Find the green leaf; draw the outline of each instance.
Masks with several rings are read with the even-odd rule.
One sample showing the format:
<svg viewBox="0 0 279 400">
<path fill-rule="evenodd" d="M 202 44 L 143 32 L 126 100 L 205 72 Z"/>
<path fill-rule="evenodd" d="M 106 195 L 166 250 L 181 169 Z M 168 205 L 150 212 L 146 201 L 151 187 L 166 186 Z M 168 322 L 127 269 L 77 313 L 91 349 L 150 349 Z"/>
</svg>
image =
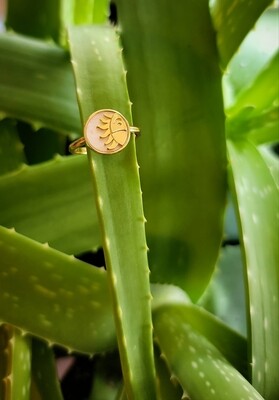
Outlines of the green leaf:
<svg viewBox="0 0 279 400">
<path fill-rule="evenodd" d="M 246 357 L 247 353 L 247 344 L 245 339 L 240 335 L 231 329 L 220 320 L 202 308 L 191 304 L 166 304 L 158 309 L 168 309 L 171 314 L 173 309 L 174 311 L 179 309 L 184 316 L 183 318 L 190 324 L 193 329 L 208 339 L 212 344 L 218 348 L 231 364 L 245 376 L 247 376 L 247 369 L 248 365 Z M 152 312 L 156 319 L 156 309 Z"/>
<path fill-rule="evenodd" d="M 249 141 L 242 141 L 236 142 L 228 141 L 228 148 L 231 167 L 231 177 L 230 184 L 235 196 L 234 202 L 239 214 L 239 220 L 242 233 L 243 248 L 246 261 L 249 306 L 251 325 L 251 346 L 252 382 L 257 389 L 266 399 L 273 400 L 277 399 L 279 394 L 278 378 L 277 374 L 279 347 L 279 327 L 278 323 L 279 317 L 279 307 L 278 303 L 279 297 L 279 254 L 278 239 L 279 225 L 278 202 L 278 190 L 269 169 L 256 148 Z"/>
<path fill-rule="evenodd" d="M 16 326 L 35 335 L 69 348 L 68 349 L 90 354 L 107 350 L 115 346 L 115 333 L 106 275 L 103 269 L 98 269 L 78 260 L 71 256 L 66 255 L 18 234 L 12 230 L 0 227 L 0 250 L 1 254 L 0 275 L 0 320 Z"/>
<path fill-rule="evenodd" d="M 68 54 L 60 48 L 34 40 L 25 38 L 18 35 L 6 34 L 0 34 L 0 51 L 1 55 L 0 64 L 0 110 L 4 116 L 7 115 L 32 123 L 37 129 L 42 126 L 48 127 L 60 131 L 81 132 L 81 127 L 74 87 L 74 79 L 70 66 Z"/>
<path fill-rule="evenodd" d="M 21 335 L 21 333 L 15 328 L 6 324 L 0 326 L 0 379 L 0 400 L 29 400 L 31 376 L 31 342 L 29 337 Z"/>
<path fill-rule="evenodd" d="M 120 388 L 118 393 L 116 397 L 115 396 L 115 400 L 127 400 L 127 397 L 124 385 L 123 384 Z"/>
<path fill-rule="evenodd" d="M 183 391 L 177 380 L 172 377 L 170 371 L 169 371 L 165 362 L 160 356 L 159 349 L 155 347 L 155 357 L 156 365 L 157 381 L 159 396 L 160 400 L 180 400 L 182 397 Z"/>
<path fill-rule="evenodd" d="M 274 141 L 279 139 L 278 127 L 279 119 L 279 94 L 277 89 L 279 82 L 278 78 L 279 60 L 279 52 L 277 52 L 268 64 L 258 75 L 250 85 L 238 95 L 233 105 L 227 111 L 228 120 L 227 121 L 227 137 L 234 139 L 249 137 L 250 139 L 259 144 Z"/>
<path fill-rule="evenodd" d="M 154 331 L 162 352 L 162 356 L 166 361 L 172 374 L 180 383 L 184 391 L 184 398 L 191 398 L 191 400 L 207 400 L 216 399 L 229 400 L 233 399 L 254 400 L 258 400 L 263 399 L 256 391 L 230 363 L 223 356 L 216 345 L 212 344 L 207 338 L 192 326 L 191 320 L 189 321 L 185 306 L 166 306 L 158 309 L 154 315 Z M 230 342 L 230 340 L 227 336 L 227 347 L 229 342 L 233 351 L 237 351 Z"/>
<path fill-rule="evenodd" d="M 180 1 L 172 4 L 162 1 L 151 2 L 147 0 L 117 0 L 118 13 L 124 50 L 124 56 L 128 71 L 127 75 L 129 91 L 134 104 L 133 111 L 135 122 L 141 129 L 142 135 L 137 144 L 144 197 L 144 205 L 147 221 L 147 241 L 150 248 L 149 256 L 152 281 L 172 283 L 181 287 L 195 300 L 201 295 L 211 276 L 217 257 L 222 235 L 222 220 L 224 211 L 226 186 L 225 182 L 226 166 L 223 107 L 221 89 L 221 79 L 216 48 L 215 36 L 211 22 L 207 1 L 201 0 Z"/>
<path fill-rule="evenodd" d="M 234 104 L 227 111 L 228 118 L 227 123 L 227 134 L 228 138 L 236 139 L 248 137 L 251 140 L 258 144 L 273 142 L 279 139 L 278 131 L 279 111 L 279 94 L 277 89 L 279 82 L 278 78 L 279 60 L 279 52 L 277 52 L 265 68 L 259 74 L 251 84 L 237 96 Z"/>
<path fill-rule="evenodd" d="M 244 336 L 247 336 L 246 325 L 246 313 L 245 292 L 243 278 L 243 262 L 242 262 L 240 246 L 227 246 L 221 250 L 221 251 L 216 270 L 209 285 L 199 303 L 209 311 L 225 322 L 229 326 L 237 331 Z"/>
<path fill-rule="evenodd" d="M 70 254 L 77 254 L 95 248 L 100 245 L 100 236 L 96 213 L 93 200 L 93 193 L 90 183 L 90 179 L 85 157 L 57 157 L 52 161 L 35 166 L 29 167 L 25 165 L 20 169 L 0 178 L 0 224 L 9 228 L 15 228 L 18 232 L 43 243 L 48 242 L 52 247 Z"/>
<path fill-rule="evenodd" d="M 119 358 L 118 353 L 111 353 L 101 356 L 95 360 L 92 387 L 88 400 L 116 400 L 116 398 L 120 388 L 123 387 L 121 377 L 121 370 Z"/>
<path fill-rule="evenodd" d="M 226 112 L 232 124 L 234 119 L 240 118 L 244 110 L 247 109 L 248 118 L 252 118 L 258 116 L 267 110 L 271 109 L 279 105 L 279 101 L 278 84 L 275 82 L 279 83 L 278 77 L 279 61 L 279 50 L 257 76 L 253 82 L 238 95 L 233 106 L 229 108 Z"/>
<path fill-rule="evenodd" d="M 97 24 L 106 22 L 108 20 L 109 12 L 109 1 L 107 0 L 95 0 L 94 6 L 93 19 L 93 23 Z"/>
<path fill-rule="evenodd" d="M 201 307 L 192 304 L 187 297 L 185 292 L 179 288 L 174 286 L 168 285 L 152 284 L 152 293 L 154 297 L 152 304 L 153 315 L 156 315 L 157 310 L 163 308 L 174 309 L 179 308 L 183 309 L 185 317 L 192 327 L 210 340 L 223 354 L 230 362 L 236 368 L 241 371 L 242 374 L 247 375 L 247 362 L 246 358 L 247 350 L 247 343 L 243 336 L 234 331 L 222 321 Z"/>
<path fill-rule="evenodd" d="M 87 24 L 91 24 L 93 21 L 93 12 L 95 0 L 85 0 L 81 1 L 73 0 L 61 0 L 61 11 L 62 17 L 61 15 L 63 21 L 66 26 L 72 25 Z M 64 39 L 67 33 L 64 30 L 63 35 Z"/>
<path fill-rule="evenodd" d="M 46 39 L 52 39 L 56 42 L 65 44 L 66 40 L 66 27 L 69 25 L 90 24 L 93 22 L 98 23 L 102 23 L 106 21 L 108 16 L 108 0 L 55 0 L 45 0 L 38 2 L 35 0 L 12 0 L 7 3 L 7 18 L 6 22 L 7 28 L 19 33 L 30 36 Z"/>
<path fill-rule="evenodd" d="M 23 145 L 20 140 L 18 134 L 16 127 L 14 122 L 10 120 L 4 120 L 0 122 L 0 176 L 11 171 L 19 168 L 19 166 L 25 162 L 25 158 L 23 149 Z"/>
<path fill-rule="evenodd" d="M 67 32 L 66 30 L 68 26 L 76 25 L 80 25 L 84 24 L 89 25 L 93 23 L 104 23 L 108 20 L 109 0 L 61 0 L 61 18 L 64 23 L 64 29 L 61 30 L 61 36 L 60 41 L 65 44 L 67 37 Z"/>
<path fill-rule="evenodd" d="M 52 349 L 50 349 L 46 343 L 37 339 L 33 338 L 32 341 L 32 375 L 34 380 L 33 383 L 35 385 L 38 392 L 41 400 L 63 400 L 63 398 L 60 387 L 60 384 L 58 380 L 54 356 Z"/>
<path fill-rule="evenodd" d="M 6 24 L 7 28 L 19 33 L 35 37 L 48 39 L 52 38 L 56 42 L 59 36 L 59 24 L 60 26 L 59 15 L 60 1 L 54 0 L 42 0 L 38 2 L 35 0 L 10 0 L 7 3 L 7 15 Z"/>
<path fill-rule="evenodd" d="M 275 39 L 278 35 L 278 25 L 279 9 L 274 7 L 274 8 L 266 10 L 257 22 L 253 30 L 250 31 L 241 45 L 238 51 L 234 56 L 229 65 L 223 77 L 224 87 L 229 90 L 230 96 L 230 101 L 225 102 L 227 107 L 233 104 L 234 98 L 242 91 L 249 87 L 258 75 L 268 63 L 272 57 L 278 50 L 278 43 Z M 226 95 L 227 90 L 225 90 L 225 100 L 229 100 Z"/>
<path fill-rule="evenodd" d="M 62 0 L 62 12 L 64 20 L 65 25 L 75 25 L 86 24 L 88 25 L 93 23 L 104 23 L 108 18 L 108 8 L 109 4 L 108 0 L 83 0 L 82 2 L 78 0 Z"/>
<path fill-rule="evenodd" d="M 254 118 L 252 122 L 254 126 L 249 132 L 249 138 L 254 144 L 259 145 L 275 142 L 279 140 L 279 108 L 276 108 L 263 115 L 258 118 Z M 258 127 L 257 125 L 258 122 Z"/>
<path fill-rule="evenodd" d="M 217 34 L 217 42 L 220 54 L 222 67 L 225 68 L 247 34 L 253 27 L 255 23 L 262 13 L 272 2 L 272 0 L 242 1 L 243 0 L 215 0 L 212 9 L 212 15 Z"/>
<path fill-rule="evenodd" d="M 142 198 L 135 149 L 134 136 L 125 150 L 113 155 L 103 155 L 90 150 L 88 157 L 93 179 L 96 204 L 98 209 L 107 269 L 112 295 L 118 342 L 125 386 L 129 399 L 155 399 L 155 369 L 153 355 L 151 309 L 151 296 L 149 284 L 149 275 L 142 203 Z M 70 44 L 77 87 L 77 93 L 84 125 L 92 112 L 102 108 L 119 110 L 130 122 L 130 110 L 124 70 L 117 37 L 113 29 L 105 26 L 73 28 L 70 31 Z"/>
<path fill-rule="evenodd" d="M 277 188 L 279 188 L 279 168 L 278 157 L 273 149 L 266 145 L 263 145 L 258 147 L 258 149 L 266 164 L 276 184 Z"/>
</svg>

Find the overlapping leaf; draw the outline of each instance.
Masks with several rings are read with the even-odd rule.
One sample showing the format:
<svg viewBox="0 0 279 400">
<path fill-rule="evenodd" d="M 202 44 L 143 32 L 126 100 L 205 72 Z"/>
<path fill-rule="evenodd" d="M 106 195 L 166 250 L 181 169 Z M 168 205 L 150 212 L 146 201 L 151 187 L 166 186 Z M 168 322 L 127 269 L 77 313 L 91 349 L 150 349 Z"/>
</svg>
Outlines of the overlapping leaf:
<svg viewBox="0 0 279 400">
<path fill-rule="evenodd" d="M 262 158 L 258 150 L 250 142 L 242 140 L 233 142 L 229 141 L 228 146 L 231 168 L 231 187 L 235 194 L 235 204 L 238 209 L 244 252 L 246 260 L 249 305 L 251 324 L 251 336 L 250 341 L 253 384 L 267 400 L 274 400 L 278 397 L 277 364 L 277 355 L 279 351 L 279 322 L 279 273 L 278 264 L 279 260 L 278 245 L 279 220 L 278 207 L 278 189 L 268 167 Z"/>
<path fill-rule="evenodd" d="M 52 161 L 31 167 L 25 165 L 21 168 L 0 178 L 0 224 L 9 228 L 15 228 L 18 232 L 43 243 L 48 242 L 53 247 L 69 254 L 77 254 L 95 248 L 100 245 L 100 236 L 90 179 L 86 164 L 86 159 L 73 157 L 58 157 Z"/>
<path fill-rule="evenodd" d="M 90 150 L 88 157 L 92 175 L 96 204 L 98 210 L 109 281 L 111 289 L 120 355 L 126 390 L 130 399 L 155 399 L 155 370 L 153 354 L 151 313 L 151 296 L 149 284 L 149 275 L 142 203 L 142 198 L 135 149 L 134 136 L 127 147 L 121 152 L 111 155 L 98 154 Z M 131 120 L 130 107 L 126 84 L 125 74 L 117 37 L 113 29 L 105 26 L 73 28 L 70 31 L 70 45 L 77 88 L 77 92 L 83 125 L 91 114 L 98 109 L 115 109 Z"/>
<path fill-rule="evenodd" d="M 222 234 L 222 220 L 225 202 L 225 173 L 226 165 L 224 123 L 224 116 L 221 89 L 221 77 L 215 39 L 215 34 L 212 26 L 207 2 L 202 0 L 180 1 L 173 8 L 164 1 L 151 2 L 147 0 L 137 1 L 118 0 L 117 5 L 126 62 L 128 71 L 127 79 L 136 123 L 142 129 L 142 135 L 137 144 L 144 197 L 144 204 L 147 221 L 147 236 L 150 253 L 151 280 L 159 282 L 167 282 L 181 285 L 194 300 L 200 296 L 208 282 L 216 261 Z"/>
<path fill-rule="evenodd" d="M 213 2 L 212 13 L 215 27 L 217 31 L 217 41 L 223 68 L 227 65 L 231 58 L 234 54 L 249 31 L 250 31 L 261 14 L 272 2 L 272 0 L 242 1 L 243 0 L 216 0 Z"/>
</svg>

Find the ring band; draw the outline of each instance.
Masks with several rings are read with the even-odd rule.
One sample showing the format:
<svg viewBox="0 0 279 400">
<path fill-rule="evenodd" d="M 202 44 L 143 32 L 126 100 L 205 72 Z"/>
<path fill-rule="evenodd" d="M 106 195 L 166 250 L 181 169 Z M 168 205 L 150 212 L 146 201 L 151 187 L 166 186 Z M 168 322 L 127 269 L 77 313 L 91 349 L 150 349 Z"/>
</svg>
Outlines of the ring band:
<svg viewBox="0 0 279 400">
<path fill-rule="evenodd" d="M 84 136 L 76 140 L 69 145 L 69 151 L 73 154 L 87 154 L 87 146 L 98 153 L 105 154 L 114 154 L 124 149 L 129 142 L 131 133 L 134 133 L 137 137 L 140 133 L 139 128 L 130 126 L 124 116 L 117 111 L 110 109 L 104 109 L 94 112 L 88 119 L 84 128 Z"/>
</svg>

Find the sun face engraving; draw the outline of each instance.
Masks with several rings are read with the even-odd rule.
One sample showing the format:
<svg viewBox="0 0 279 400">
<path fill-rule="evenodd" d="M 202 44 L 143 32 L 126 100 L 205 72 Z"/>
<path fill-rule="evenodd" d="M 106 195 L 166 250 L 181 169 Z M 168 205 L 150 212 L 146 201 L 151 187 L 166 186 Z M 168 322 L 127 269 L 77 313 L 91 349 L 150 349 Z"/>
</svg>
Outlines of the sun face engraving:
<svg viewBox="0 0 279 400">
<path fill-rule="evenodd" d="M 127 140 L 128 132 L 127 125 L 124 120 L 122 116 L 117 113 L 110 115 L 108 113 L 104 113 L 104 117 L 100 118 L 100 124 L 96 127 L 103 131 L 99 138 L 106 139 L 105 144 L 108 150 L 114 150 L 119 144 L 122 148 Z"/>
<path fill-rule="evenodd" d="M 130 137 L 130 131 L 128 123 L 124 117 L 119 113 L 113 110 L 100 110 L 90 116 L 85 126 L 84 133 L 87 145 L 97 152 L 104 154 L 110 154 L 119 152 L 128 144 Z"/>
</svg>

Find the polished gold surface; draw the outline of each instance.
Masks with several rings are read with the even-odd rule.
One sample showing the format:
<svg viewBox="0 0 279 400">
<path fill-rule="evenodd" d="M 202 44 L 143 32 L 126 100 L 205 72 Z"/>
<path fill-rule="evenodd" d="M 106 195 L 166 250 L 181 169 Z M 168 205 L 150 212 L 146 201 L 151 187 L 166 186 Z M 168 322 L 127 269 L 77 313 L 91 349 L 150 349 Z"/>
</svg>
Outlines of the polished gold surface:
<svg viewBox="0 0 279 400">
<path fill-rule="evenodd" d="M 133 133 L 138 136 L 140 132 L 138 127 L 130 127 L 124 116 L 115 110 L 107 109 L 95 111 L 88 119 L 84 128 L 84 137 L 78 139 L 69 145 L 69 151 L 74 154 L 86 154 L 87 150 L 86 146 L 99 153 L 104 154 L 114 154 L 124 149 L 127 145 L 130 139 L 130 134 Z"/>
<path fill-rule="evenodd" d="M 87 153 L 85 138 L 83 137 L 82 137 L 72 142 L 69 146 L 69 151 L 73 154 L 75 154 L 86 155 Z"/>
</svg>

